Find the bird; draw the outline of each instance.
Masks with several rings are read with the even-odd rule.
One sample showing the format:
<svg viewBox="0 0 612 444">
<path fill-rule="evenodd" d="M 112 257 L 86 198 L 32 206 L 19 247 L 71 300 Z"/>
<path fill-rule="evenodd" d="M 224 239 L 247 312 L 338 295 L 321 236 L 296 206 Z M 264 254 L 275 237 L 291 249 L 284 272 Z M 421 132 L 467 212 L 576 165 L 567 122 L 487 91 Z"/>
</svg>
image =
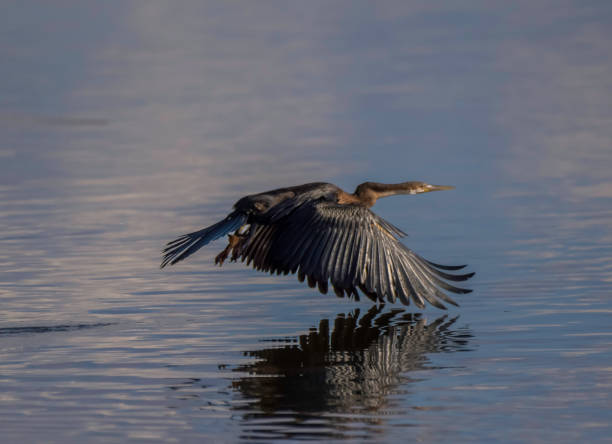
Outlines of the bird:
<svg viewBox="0 0 612 444">
<path fill-rule="evenodd" d="M 229 241 L 227 247 L 216 256 L 215 263 L 221 266 L 229 256 L 231 261 L 240 260 L 260 271 L 285 275 L 297 273 L 298 280 L 326 294 L 330 285 L 337 296 L 359 299 L 361 293 L 376 303 L 398 302 L 408 306 L 412 302 L 421 310 L 428 304 L 446 310 L 444 303 L 459 306 L 445 291 L 457 294 L 465 294 L 473 291 L 448 283 L 464 281 L 472 277 L 474 273 L 456 274 L 467 265 L 443 265 L 426 260 L 405 246 L 400 240 L 407 234 L 370 210 L 379 198 L 402 194 L 412 195 L 429 192 L 454 189 L 454 186 L 432 185 L 418 180 L 391 184 L 375 182 L 365 182 L 358 185 L 353 193 L 346 192 L 334 184 L 318 182 L 276 189 L 243 197 L 234 204 L 233 209 L 224 219 L 208 227 L 181 236 L 165 245 L 160 268 L 178 263 L 209 243 L 226 235 Z"/>
</svg>

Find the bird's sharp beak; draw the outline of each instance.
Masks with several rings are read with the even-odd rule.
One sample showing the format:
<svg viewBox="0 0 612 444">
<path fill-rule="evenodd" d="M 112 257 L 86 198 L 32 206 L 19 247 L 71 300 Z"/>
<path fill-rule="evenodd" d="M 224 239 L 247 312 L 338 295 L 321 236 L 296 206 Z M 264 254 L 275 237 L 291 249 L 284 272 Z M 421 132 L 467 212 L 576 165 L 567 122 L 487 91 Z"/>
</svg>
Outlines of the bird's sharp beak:
<svg viewBox="0 0 612 444">
<path fill-rule="evenodd" d="M 425 184 L 419 192 L 423 193 L 424 192 L 438 191 L 445 190 L 451 190 L 455 188 L 454 186 L 438 185 Z"/>
</svg>

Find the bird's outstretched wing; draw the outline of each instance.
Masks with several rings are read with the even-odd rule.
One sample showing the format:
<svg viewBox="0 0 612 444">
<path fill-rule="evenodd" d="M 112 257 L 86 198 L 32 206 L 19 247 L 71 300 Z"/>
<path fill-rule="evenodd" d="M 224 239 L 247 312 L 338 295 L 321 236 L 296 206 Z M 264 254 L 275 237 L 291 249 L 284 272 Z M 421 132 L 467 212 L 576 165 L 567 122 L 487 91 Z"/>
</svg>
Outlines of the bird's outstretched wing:
<svg viewBox="0 0 612 444">
<path fill-rule="evenodd" d="M 345 205 L 327 201 L 306 202 L 287 215 L 270 224 L 253 224 L 248 240 L 242 245 L 238 256 L 260 270 L 285 274 L 297 272 L 299 280 L 307 279 L 311 287 L 318 286 L 321 292 L 326 293 L 330 281 L 337 296 L 352 295 L 358 298 L 357 288 L 373 300 L 394 302 L 398 299 L 408 306 L 411 299 L 420 308 L 424 307 L 426 301 L 439 308 L 445 308 L 441 301 L 457 305 L 442 289 L 456 293 L 467 293 L 471 290 L 454 286 L 444 281 L 463 281 L 469 279 L 474 273 L 455 275 L 441 270 L 459 270 L 465 266 L 445 266 L 430 262 L 417 255 L 398 241 L 394 227 L 365 207 L 358 205 Z"/>
</svg>

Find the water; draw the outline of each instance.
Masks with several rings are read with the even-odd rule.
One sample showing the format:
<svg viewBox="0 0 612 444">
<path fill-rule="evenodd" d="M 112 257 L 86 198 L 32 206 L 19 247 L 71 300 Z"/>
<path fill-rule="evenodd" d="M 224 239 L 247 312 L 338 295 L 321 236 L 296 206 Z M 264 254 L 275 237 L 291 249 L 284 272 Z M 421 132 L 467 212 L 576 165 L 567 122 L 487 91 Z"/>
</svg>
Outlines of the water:
<svg viewBox="0 0 612 444">
<path fill-rule="evenodd" d="M 100 6 L 65 4 L 5 5 L 1 20 L 0 171 L 0 426 L 4 442 L 215 442 L 312 440 L 466 442 L 606 442 L 612 434 L 612 296 L 612 202 L 611 7 L 599 2 L 535 2 L 498 5 L 476 1 L 458 5 L 346 2 L 280 5 L 189 2 L 178 4 L 107 2 Z M 224 246 L 217 242 L 174 268 L 159 270 L 161 246 L 176 236 L 219 220 L 243 194 L 312 181 L 330 181 L 349 190 L 364 180 L 387 181 L 420 180 L 457 186 L 455 191 L 382 199 L 373 209 L 411 235 L 404 242 L 423 256 L 441 263 L 469 263 L 476 276 L 470 282 L 473 293 L 457 297 L 461 305 L 446 312 L 351 301 L 317 293 L 294 279 L 257 273 L 237 263 L 214 268 L 212 259 Z"/>
</svg>

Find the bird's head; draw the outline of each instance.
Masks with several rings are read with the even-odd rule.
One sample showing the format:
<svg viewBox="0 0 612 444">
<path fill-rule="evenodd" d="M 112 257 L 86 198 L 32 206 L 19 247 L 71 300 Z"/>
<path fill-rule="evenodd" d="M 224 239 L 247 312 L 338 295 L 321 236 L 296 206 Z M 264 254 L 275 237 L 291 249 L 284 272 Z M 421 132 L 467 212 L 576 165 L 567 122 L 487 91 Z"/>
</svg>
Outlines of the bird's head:
<svg viewBox="0 0 612 444">
<path fill-rule="evenodd" d="M 434 191 L 449 190 L 454 189 L 454 186 L 438 185 L 434 185 L 423 182 L 417 181 L 411 182 L 406 182 L 395 185 L 399 188 L 398 194 L 416 194 L 429 192 Z"/>
</svg>

